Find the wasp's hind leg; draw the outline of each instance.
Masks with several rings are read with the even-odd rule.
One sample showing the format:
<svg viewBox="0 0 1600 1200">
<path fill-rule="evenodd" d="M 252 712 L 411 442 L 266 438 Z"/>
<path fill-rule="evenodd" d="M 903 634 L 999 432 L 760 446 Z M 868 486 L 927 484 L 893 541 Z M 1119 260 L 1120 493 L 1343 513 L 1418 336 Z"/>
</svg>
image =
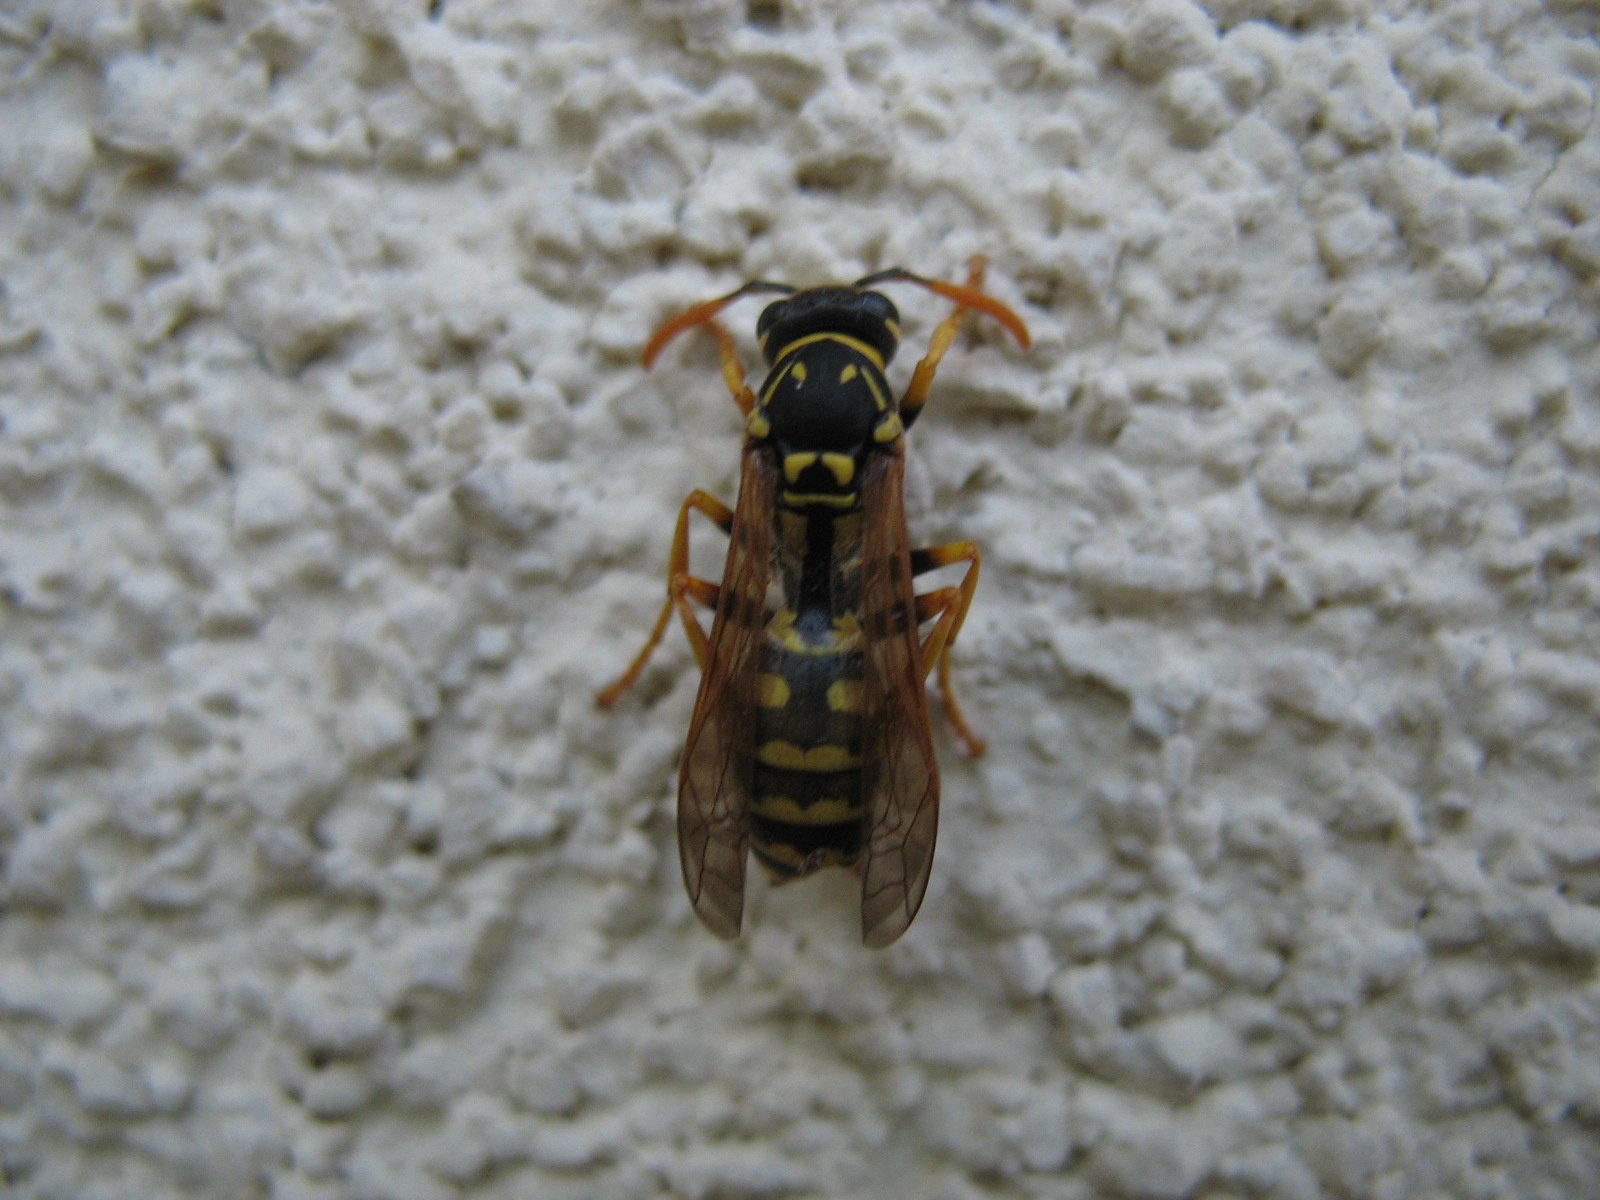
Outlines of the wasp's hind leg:
<svg viewBox="0 0 1600 1200">
<path fill-rule="evenodd" d="M 686 498 L 680 508 L 669 557 L 667 599 L 645 645 L 624 673 L 615 681 L 596 695 L 596 704 L 602 708 L 609 708 L 634 684 L 662 639 L 674 609 L 679 614 L 699 666 L 703 669 L 708 655 L 709 639 L 690 605 L 691 599 L 714 610 L 721 594 L 718 585 L 689 574 L 688 519 L 692 509 L 707 516 L 726 533 L 731 531 L 734 511 L 704 491 L 696 490 Z"/>
<path fill-rule="evenodd" d="M 958 585 L 938 589 L 916 597 L 916 615 L 919 623 L 937 621 L 922 643 L 924 671 L 931 670 L 937 659 L 939 689 L 951 726 L 973 757 L 981 756 L 987 750 L 985 741 L 973 732 L 963 717 L 950 680 L 950 654 L 974 595 L 980 572 L 981 556 L 975 542 L 963 541 L 911 552 L 912 575 L 920 575 L 938 568 L 965 562 L 969 566 Z"/>
</svg>

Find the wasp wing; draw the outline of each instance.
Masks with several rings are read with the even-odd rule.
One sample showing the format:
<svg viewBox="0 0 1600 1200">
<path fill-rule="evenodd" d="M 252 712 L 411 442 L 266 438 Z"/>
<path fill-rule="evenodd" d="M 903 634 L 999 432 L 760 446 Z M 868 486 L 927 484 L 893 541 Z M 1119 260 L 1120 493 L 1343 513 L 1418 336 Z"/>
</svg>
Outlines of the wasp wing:
<svg viewBox="0 0 1600 1200">
<path fill-rule="evenodd" d="M 724 574 L 709 641 L 709 650 L 680 767 L 678 815 L 678 838 L 685 886 L 696 914 L 711 931 L 724 939 L 738 937 L 742 916 L 747 839 L 746 814 L 752 786 L 758 699 L 755 667 L 765 621 L 766 595 L 771 566 L 773 513 L 777 471 L 769 455 L 747 440 L 743 455 L 740 490 L 734 513 Z"/>
<path fill-rule="evenodd" d="M 864 635 L 863 785 L 867 826 L 862 891 L 863 941 L 872 948 L 889 945 L 905 932 L 922 902 L 931 869 L 937 825 L 939 779 L 930 730 L 903 502 L 904 442 L 899 439 L 874 456 L 863 477 L 864 522 L 861 573 L 862 617 Z"/>
</svg>

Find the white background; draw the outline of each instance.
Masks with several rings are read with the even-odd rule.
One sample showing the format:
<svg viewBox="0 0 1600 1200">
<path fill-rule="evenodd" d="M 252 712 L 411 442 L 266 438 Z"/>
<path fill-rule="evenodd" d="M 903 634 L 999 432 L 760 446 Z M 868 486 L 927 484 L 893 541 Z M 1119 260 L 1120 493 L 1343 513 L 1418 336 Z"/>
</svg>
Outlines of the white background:
<svg viewBox="0 0 1600 1200">
<path fill-rule="evenodd" d="M 795 1196 L 1569 1200 L 1600 1178 L 1600 412 L 1600 145 L 1593 4 L 1245 0 L 1064 3 L 420 0 L 41 0 L 0 9 L 0 862 L 0 1177 L 9 1196 L 323 1198 Z M 968 324 L 911 439 L 910 516 L 919 541 L 976 538 L 988 557 L 956 672 L 990 755 L 965 760 L 936 713 L 946 795 L 934 882 L 911 934 L 886 953 L 860 948 L 852 878 L 839 872 L 777 893 L 753 880 L 743 941 L 719 944 L 693 921 L 678 880 L 671 795 L 696 677 L 677 629 L 633 696 L 604 716 L 590 698 L 634 653 L 658 607 L 674 508 L 697 485 L 732 499 L 740 427 L 705 337 L 676 344 L 647 376 L 636 355 L 662 318 L 757 275 L 813 285 L 895 265 L 951 279 L 974 251 L 1037 337 L 1024 355 L 989 321 Z M 943 304 L 904 287 L 902 385 Z M 756 302 L 729 313 L 749 361 Z M 714 577 L 720 539 L 704 527 L 695 563 Z"/>
</svg>

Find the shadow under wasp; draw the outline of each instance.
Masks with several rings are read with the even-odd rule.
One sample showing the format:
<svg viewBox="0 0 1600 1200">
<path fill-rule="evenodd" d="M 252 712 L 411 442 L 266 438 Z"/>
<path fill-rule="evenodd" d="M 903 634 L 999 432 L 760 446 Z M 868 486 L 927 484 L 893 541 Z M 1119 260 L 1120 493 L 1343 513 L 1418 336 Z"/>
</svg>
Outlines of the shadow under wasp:
<svg viewBox="0 0 1600 1200">
<path fill-rule="evenodd" d="M 950 653 L 971 602 L 979 575 L 980 551 L 968 540 L 916 550 L 909 543 L 903 501 L 906 431 L 921 412 L 937 369 L 969 310 L 993 317 L 1026 349 L 1029 333 L 1017 314 L 982 291 L 985 263 L 975 256 L 964 285 L 926 279 L 896 267 L 848 284 L 804 289 L 758 280 L 690 309 L 659 327 L 642 354 L 647 370 L 671 340 L 699 326 L 717 339 L 725 383 L 746 420 L 739 493 L 733 509 L 698 489 L 680 507 L 669 558 L 667 600 L 645 645 L 625 672 L 596 698 L 608 708 L 637 680 L 676 610 L 703 672 L 679 774 L 678 835 L 684 880 L 695 913 L 714 934 L 733 939 L 741 930 L 747 850 L 778 884 L 830 866 L 859 866 L 863 941 L 885 947 L 905 932 L 922 902 L 932 865 L 940 784 L 929 724 L 925 679 L 935 663 L 950 724 L 973 756 L 985 750 L 962 716 L 950 686 Z M 899 344 L 898 311 L 877 285 L 914 283 L 954 303 L 897 403 L 883 373 Z M 742 297 L 761 292 L 782 294 L 764 310 L 757 324 L 758 345 L 770 371 L 758 394 L 750 391 L 731 336 L 716 315 Z M 721 585 L 689 574 L 688 526 L 691 510 L 705 515 L 729 536 Z M 912 578 L 957 563 L 967 565 L 960 583 L 917 595 Z M 693 611 L 694 602 L 715 612 L 709 636 Z"/>
</svg>

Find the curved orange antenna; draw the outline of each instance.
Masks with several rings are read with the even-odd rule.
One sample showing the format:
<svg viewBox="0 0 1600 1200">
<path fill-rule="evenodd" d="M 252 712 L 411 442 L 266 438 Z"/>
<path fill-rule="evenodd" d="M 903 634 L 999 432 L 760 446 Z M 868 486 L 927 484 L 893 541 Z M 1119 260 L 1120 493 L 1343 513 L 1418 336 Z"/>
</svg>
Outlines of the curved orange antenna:
<svg viewBox="0 0 1600 1200">
<path fill-rule="evenodd" d="M 657 329 L 646 346 L 641 357 L 642 366 L 648 371 L 667 344 L 686 330 L 712 322 L 718 313 L 736 301 L 754 292 L 765 291 L 791 293 L 796 289 L 788 285 L 758 280 L 749 282 L 732 292 L 719 298 L 702 303 L 667 321 Z"/>
<path fill-rule="evenodd" d="M 947 299 L 961 307 L 986 314 L 996 319 L 1013 337 L 1021 348 L 1027 351 L 1031 346 L 1031 337 L 1024 322 L 1007 306 L 979 289 L 984 273 L 985 261 L 981 255 L 973 258 L 969 264 L 972 280 L 966 286 L 922 277 L 900 268 L 893 268 L 870 275 L 856 282 L 853 286 L 865 287 L 896 280 L 913 283 Z"/>
<path fill-rule="evenodd" d="M 669 320 L 658 328 L 644 349 L 641 360 L 644 368 L 648 370 L 667 344 L 684 331 L 712 320 L 719 312 L 733 302 L 734 297 L 725 297 L 700 304 Z"/>
<path fill-rule="evenodd" d="M 1013 337 L 1023 351 L 1031 347 L 1031 337 L 1025 323 L 1009 307 L 983 292 L 971 287 L 934 280 L 912 279 L 929 290 L 965 308 L 984 313 L 996 319 Z"/>
<path fill-rule="evenodd" d="M 1025 323 L 1009 307 L 980 290 L 984 264 L 983 256 L 975 256 L 970 265 L 972 282 L 965 285 L 925 278 L 900 268 L 893 268 L 870 275 L 851 285 L 858 288 L 869 287 L 881 282 L 900 281 L 914 283 L 964 308 L 991 316 L 1002 324 L 1024 351 L 1031 347 L 1031 337 Z M 695 306 L 662 324 L 647 343 L 641 357 L 642 366 L 648 370 L 667 345 L 683 332 L 700 325 L 709 325 L 724 308 L 752 293 L 761 292 L 794 293 L 793 286 L 755 279 L 721 297 Z"/>
</svg>

